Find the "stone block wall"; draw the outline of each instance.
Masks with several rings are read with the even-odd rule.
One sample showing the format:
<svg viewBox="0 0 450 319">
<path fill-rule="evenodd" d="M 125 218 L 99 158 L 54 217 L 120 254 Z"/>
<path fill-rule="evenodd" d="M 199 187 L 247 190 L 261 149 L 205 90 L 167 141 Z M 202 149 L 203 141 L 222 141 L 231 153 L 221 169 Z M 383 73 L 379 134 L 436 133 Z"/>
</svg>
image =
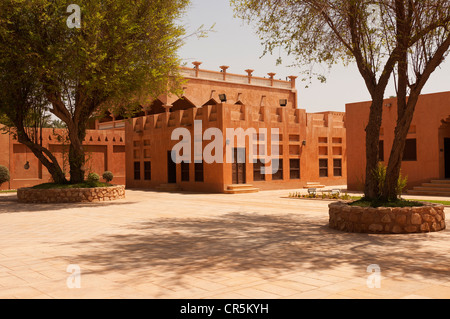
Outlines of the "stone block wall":
<svg viewBox="0 0 450 319">
<path fill-rule="evenodd" d="M 365 207 L 351 206 L 344 202 L 337 202 L 329 205 L 330 224 L 330 228 L 342 231 L 357 233 L 402 234 L 436 232 L 446 229 L 445 214 L 443 205 L 431 204 L 426 203 L 421 207 L 391 208 L 382 207 L 380 208 L 369 208 Z"/>
<path fill-rule="evenodd" d="M 114 186 L 110 187 L 77 189 L 50 189 L 44 190 L 40 189 L 24 188 L 18 190 L 18 197 L 19 203 L 81 203 L 98 202 L 111 201 L 125 198 L 125 186 Z"/>
</svg>

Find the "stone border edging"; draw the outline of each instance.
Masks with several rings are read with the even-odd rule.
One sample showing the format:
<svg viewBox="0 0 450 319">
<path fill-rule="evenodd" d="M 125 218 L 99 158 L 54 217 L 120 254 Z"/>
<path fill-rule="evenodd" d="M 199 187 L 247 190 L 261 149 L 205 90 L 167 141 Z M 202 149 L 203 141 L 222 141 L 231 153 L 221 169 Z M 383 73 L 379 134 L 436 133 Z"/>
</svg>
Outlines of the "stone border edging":
<svg viewBox="0 0 450 319">
<path fill-rule="evenodd" d="M 125 198 L 125 186 L 120 185 L 118 186 L 91 188 L 56 189 L 43 189 L 21 188 L 17 192 L 19 203 L 86 203 L 111 201 Z"/>
<path fill-rule="evenodd" d="M 347 232 L 356 233 L 387 234 L 404 234 L 419 233 L 436 232 L 446 229 L 444 206 L 437 204 L 426 203 L 421 207 L 390 208 L 386 207 L 374 208 L 351 206 L 346 202 L 334 202 L 329 205 L 329 210 L 330 222 L 329 227 L 333 229 Z"/>
</svg>

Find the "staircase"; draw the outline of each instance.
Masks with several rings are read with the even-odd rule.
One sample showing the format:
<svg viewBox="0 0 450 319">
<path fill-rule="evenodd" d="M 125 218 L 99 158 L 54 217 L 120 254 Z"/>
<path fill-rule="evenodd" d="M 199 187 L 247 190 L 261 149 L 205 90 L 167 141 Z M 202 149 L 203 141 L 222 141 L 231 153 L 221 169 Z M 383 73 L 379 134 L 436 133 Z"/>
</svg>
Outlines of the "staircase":
<svg viewBox="0 0 450 319">
<path fill-rule="evenodd" d="M 234 185 L 229 185 L 225 191 L 225 194 L 240 194 L 257 193 L 261 190 L 252 186 L 254 185 L 246 184 L 232 184 Z"/>
<path fill-rule="evenodd" d="M 182 191 L 181 187 L 179 185 L 175 184 L 163 184 L 157 187 L 156 186 L 156 190 L 162 192 L 178 192 Z"/>
<path fill-rule="evenodd" d="M 421 185 L 423 186 L 416 187 L 412 190 L 410 190 L 406 193 L 409 195 L 435 196 L 441 196 L 450 197 L 450 180 L 433 180 L 429 183 L 425 183 Z"/>
</svg>

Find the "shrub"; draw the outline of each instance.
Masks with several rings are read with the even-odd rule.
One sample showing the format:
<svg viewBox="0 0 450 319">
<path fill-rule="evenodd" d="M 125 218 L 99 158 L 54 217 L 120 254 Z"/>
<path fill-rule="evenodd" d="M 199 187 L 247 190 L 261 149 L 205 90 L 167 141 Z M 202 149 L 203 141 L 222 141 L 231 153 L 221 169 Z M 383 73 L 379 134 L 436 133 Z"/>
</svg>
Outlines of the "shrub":
<svg viewBox="0 0 450 319">
<path fill-rule="evenodd" d="M 0 185 L 2 185 L 2 184 L 10 181 L 10 173 L 8 168 L 0 165 Z"/>
<path fill-rule="evenodd" d="M 401 198 L 401 194 L 402 196 L 404 190 L 407 186 L 408 182 L 408 177 L 401 174 L 398 181 L 396 190 L 399 197 L 400 196 Z"/>
<path fill-rule="evenodd" d="M 108 171 L 107 171 L 105 172 L 104 172 L 102 176 L 104 180 L 108 183 L 112 181 L 114 177 L 112 172 Z"/>
<path fill-rule="evenodd" d="M 382 193 L 383 190 L 386 182 L 387 168 L 383 163 L 379 163 L 377 167 L 373 172 L 378 184 L 378 198 L 381 198 L 383 194 Z M 397 197 L 400 198 L 403 192 L 407 185 L 408 181 L 408 177 L 401 174 L 400 174 L 399 178 L 397 182 L 396 189 Z"/>
<path fill-rule="evenodd" d="M 90 182 L 98 182 L 100 180 L 100 176 L 98 174 L 94 173 L 90 173 L 88 176 L 87 181 Z"/>
</svg>

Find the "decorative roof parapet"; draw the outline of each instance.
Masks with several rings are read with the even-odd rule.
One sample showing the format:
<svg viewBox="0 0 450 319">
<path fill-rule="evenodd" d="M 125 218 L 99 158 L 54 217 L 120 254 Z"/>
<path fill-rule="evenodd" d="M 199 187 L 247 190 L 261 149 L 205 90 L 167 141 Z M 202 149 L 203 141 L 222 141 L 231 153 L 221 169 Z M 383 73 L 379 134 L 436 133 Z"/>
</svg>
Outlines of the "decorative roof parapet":
<svg viewBox="0 0 450 319">
<path fill-rule="evenodd" d="M 227 66 L 220 66 L 221 71 L 213 71 L 200 69 L 201 62 L 193 62 L 194 68 L 185 67 L 181 67 L 181 74 L 187 78 L 196 78 L 215 81 L 221 81 L 258 86 L 271 87 L 283 89 L 295 90 L 295 84 L 296 76 L 289 76 L 289 81 L 278 80 L 274 79 L 275 73 L 268 73 L 270 78 L 254 77 L 253 74 L 254 70 L 248 69 L 244 71 L 248 74 L 247 75 L 233 74 L 226 71 L 230 68 Z"/>
</svg>

